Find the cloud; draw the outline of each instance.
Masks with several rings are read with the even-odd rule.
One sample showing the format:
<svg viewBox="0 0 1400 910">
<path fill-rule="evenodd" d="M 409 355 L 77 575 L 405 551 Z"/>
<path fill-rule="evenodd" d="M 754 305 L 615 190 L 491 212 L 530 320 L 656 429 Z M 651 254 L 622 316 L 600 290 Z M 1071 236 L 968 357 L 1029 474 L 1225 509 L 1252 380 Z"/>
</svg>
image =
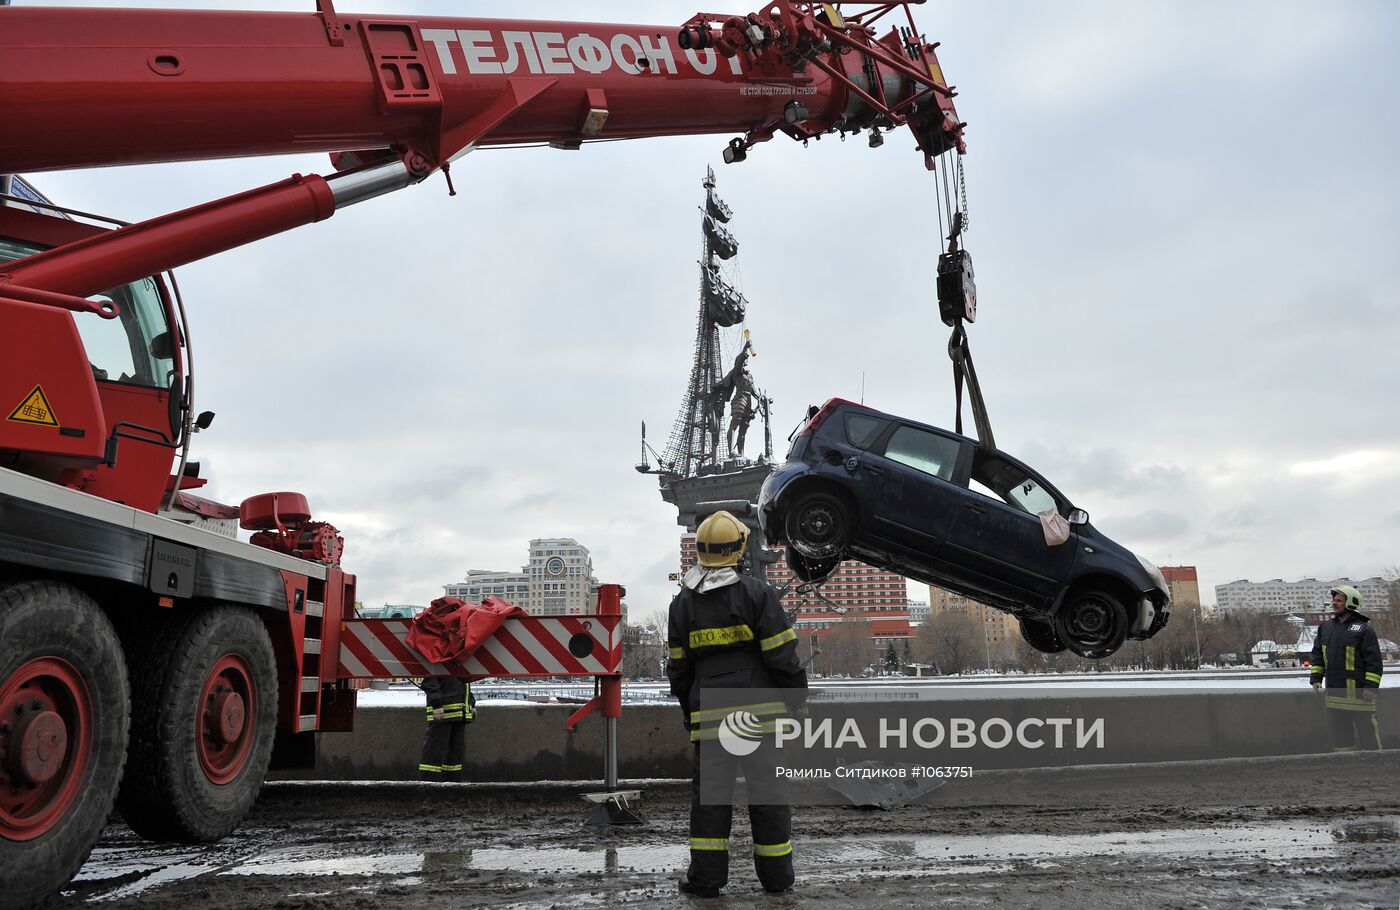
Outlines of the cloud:
<svg viewBox="0 0 1400 910">
<path fill-rule="evenodd" d="M 1118 517 L 1115 521 L 1116 532 L 1128 539 L 1140 540 L 1159 544 L 1181 539 L 1190 526 L 1188 520 L 1183 516 L 1155 509 L 1146 512 Z"/>
<path fill-rule="evenodd" d="M 1325 459 L 1295 463 L 1289 467 L 1289 471 L 1294 475 L 1312 476 L 1343 477 L 1353 479 L 1363 479 L 1359 474 L 1377 469 L 1384 469 L 1398 461 L 1394 453 L 1372 450 L 1354 450 L 1341 453 Z"/>
</svg>

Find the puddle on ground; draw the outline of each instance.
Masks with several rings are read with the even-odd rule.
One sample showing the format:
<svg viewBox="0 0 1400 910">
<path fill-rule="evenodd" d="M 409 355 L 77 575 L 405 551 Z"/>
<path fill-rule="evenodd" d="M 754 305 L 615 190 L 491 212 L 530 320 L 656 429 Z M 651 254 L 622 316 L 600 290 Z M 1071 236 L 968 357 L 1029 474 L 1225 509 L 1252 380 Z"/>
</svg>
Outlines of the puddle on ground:
<svg viewBox="0 0 1400 910">
<path fill-rule="evenodd" d="M 1274 823 L 1187 829 L 1166 829 L 1098 834 L 1028 835 L 1023 834 L 827 837 L 798 838 L 798 859 L 807 880 L 874 878 L 895 874 L 923 877 L 999 873 L 1018 863 L 1049 866 L 1084 858 L 1141 855 L 1289 860 L 1336 851 L 1340 844 L 1400 842 L 1400 817 L 1374 817 L 1337 823 L 1329 827 Z M 383 851 L 329 843 L 261 849 L 236 837 L 202 850 L 168 849 L 147 845 L 97 849 L 78 876 L 88 901 L 103 901 L 129 897 L 182 880 L 204 876 L 384 876 L 397 882 L 453 876 L 470 871 L 511 872 L 527 875 L 595 873 L 606 875 L 674 875 L 688 860 L 688 846 L 671 841 L 579 848 L 509 847 L 427 852 Z M 745 841 L 733 843 L 736 858 L 749 852 Z"/>
<path fill-rule="evenodd" d="M 1400 820 L 1392 818 L 1367 818 L 1338 823 L 1332 827 L 1332 835 L 1338 841 L 1344 843 L 1393 843 L 1400 842 Z"/>
</svg>

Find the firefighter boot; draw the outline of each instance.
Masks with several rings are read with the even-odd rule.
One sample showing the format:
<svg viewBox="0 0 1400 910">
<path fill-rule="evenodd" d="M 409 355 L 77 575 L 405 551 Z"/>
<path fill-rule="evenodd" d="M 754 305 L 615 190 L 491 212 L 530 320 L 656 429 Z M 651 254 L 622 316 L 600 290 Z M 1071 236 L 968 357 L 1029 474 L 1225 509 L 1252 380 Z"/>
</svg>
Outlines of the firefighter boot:
<svg viewBox="0 0 1400 910">
<path fill-rule="evenodd" d="M 699 885 L 691 882 L 688 876 L 682 875 L 678 883 L 679 892 L 702 898 L 714 898 L 720 896 L 720 888 Z"/>
</svg>

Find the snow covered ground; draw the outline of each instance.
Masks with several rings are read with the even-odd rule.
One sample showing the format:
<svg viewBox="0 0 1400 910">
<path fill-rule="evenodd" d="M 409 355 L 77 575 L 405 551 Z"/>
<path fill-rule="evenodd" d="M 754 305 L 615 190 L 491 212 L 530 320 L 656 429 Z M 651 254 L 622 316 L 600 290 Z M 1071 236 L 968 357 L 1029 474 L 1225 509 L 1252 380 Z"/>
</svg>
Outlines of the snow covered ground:
<svg viewBox="0 0 1400 910">
<path fill-rule="evenodd" d="M 1000 689 L 1094 689 L 1250 691 L 1304 691 L 1308 684 L 1308 671 L 1242 668 L 1223 670 L 1126 672 L 1030 675 L 1024 674 L 981 674 L 959 677 L 888 677 L 872 679 L 812 679 L 813 686 L 829 689 L 888 687 L 946 690 L 990 686 Z M 495 706 L 525 706 L 559 698 L 570 702 L 587 700 L 593 693 L 592 681 L 554 682 L 481 681 L 472 686 L 478 702 Z M 365 707 L 425 705 L 423 693 L 410 683 L 396 683 L 386 690 L 374 689 L 360 691 L 358 704 Z M 624 702 L 632 704 L 673 702 L 664 683 L 631 682 L 624 684 Z M 1381 683 L 1384 689 L 1400 688 L 1400 665 L 1389 665 Z"/>
</svg>

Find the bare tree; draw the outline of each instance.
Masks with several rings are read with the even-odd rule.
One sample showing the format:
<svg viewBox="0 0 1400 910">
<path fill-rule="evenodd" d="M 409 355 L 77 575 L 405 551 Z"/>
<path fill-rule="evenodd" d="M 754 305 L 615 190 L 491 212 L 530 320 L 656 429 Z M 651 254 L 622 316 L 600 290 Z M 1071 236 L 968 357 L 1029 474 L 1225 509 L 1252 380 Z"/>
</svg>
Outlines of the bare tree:
<svg viewBox="0 0 1400 910">
<path fill-rule="evenodd" d="M 834 623 L 820 643 L 822 667 L 830 673 L 837 673 L 853 676 L 860 676 L 875 663 L 874 643 L 871 634 L 871 622 L 861 619 L 845 619 Z"/>
<path fill-rule="evenodd" d="M 623 676 L 630 678 L 651 678 L 664 675 L 667 656 L 667 614 L 658 611 L 649 615 L 639 623 L 624 625 Z"/>
<path fill-rule="evenodd" d="M 984 629 L 974 610 L 945 610 L 933 615 L 921 626 L 914 642 L 913 653 L 917 660 L 931 664 L 939 674 L 949 675 L 961 673 L 980 664 L 984 648 Z"/>
<path fill-rule="evenodd" d="M 1251 610 L 1232 610 L 1221 615 L 1211 624 L 1215 653 L 1233 652 L 1241 662 L 1248 662 L 1251 649 L 1261 641 L 1274 641 L 1282 644 L 1296 641 L 1296 633 L 1293 628 L 1282 616 Z"/>
</svg>

